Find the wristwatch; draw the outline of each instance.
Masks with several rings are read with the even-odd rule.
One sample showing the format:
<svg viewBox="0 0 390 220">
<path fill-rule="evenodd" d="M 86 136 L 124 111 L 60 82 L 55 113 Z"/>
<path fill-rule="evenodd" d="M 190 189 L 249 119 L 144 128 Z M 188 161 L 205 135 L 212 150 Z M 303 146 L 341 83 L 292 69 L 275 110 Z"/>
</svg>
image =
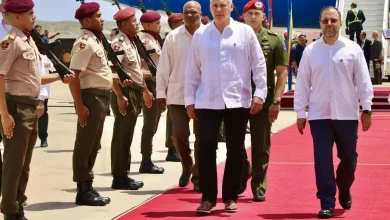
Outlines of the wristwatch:
<svg viewBox="0 0 390 220">
<path fill-rule="evenodd" d="M 363 113 L 370 115 L 372 115 L 372 111 L 368 110 L 364 110 Z"/>
<path fill-rule="evenodd" d="M 277 99 L 273 99 L 272 104 L 275 105 L 280 105 L 281 103 L 281 101 Z"/>
</svg>

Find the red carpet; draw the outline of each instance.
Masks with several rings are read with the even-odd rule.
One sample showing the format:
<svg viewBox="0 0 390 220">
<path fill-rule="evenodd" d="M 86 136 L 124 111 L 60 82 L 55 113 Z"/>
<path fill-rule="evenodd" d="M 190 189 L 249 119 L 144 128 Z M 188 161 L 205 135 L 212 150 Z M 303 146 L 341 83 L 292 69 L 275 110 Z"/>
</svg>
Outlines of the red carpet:
<svg viewBox="0 0 390 220">
<path fill-rule="evenodd" d="M 319 201 L 316 197 L 313 157 L 312 141 L 309 128 L 305 128 L 305 134 L 301 136 L 294 125 L 278 133 L 272 137 L 271 163 L 268 172 L 268 187 L 266 203 L 253 203 L 250 187 L 240 198 L 238 204 L 240 212 L 232 214 L 224 213 L 221 199 L 219 199 L 218 210 L 208 217 L 198 217 L 195 212 L 200 202 L 200 195 L 192 192 L 192 184 L 185 188 L 174 188 L 118 218 L 122 220 L 160 219 L 190 219 L 194 218 L 219 219 L 316 219 L 316 214 L 319 210 Z M 385 220 L 390 206 L 390 122 L 390 113 L 373 113 L 373 124 L 369 132 L 365 133 L 359 130 L 358 150 L 359 156 L 355 182 L 352 188 L 353 206 L 351 210 L 345 212 L 337 202 L 335 214 L 336 218 L 355 220 Z M 218 168 L 220 188 L 223 174 L 224 164 L 219 164 Z M 335 153 L 334 163 L 339 163 Z M 218 198 L 222 198 L 220 193 Z"/>
</svg>

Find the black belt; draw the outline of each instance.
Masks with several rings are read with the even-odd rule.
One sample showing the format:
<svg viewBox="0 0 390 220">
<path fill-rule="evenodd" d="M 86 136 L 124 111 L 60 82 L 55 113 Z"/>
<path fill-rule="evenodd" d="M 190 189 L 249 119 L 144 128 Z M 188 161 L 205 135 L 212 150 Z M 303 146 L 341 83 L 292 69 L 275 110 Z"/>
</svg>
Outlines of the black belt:
<svg viewBox="0 0 390 220">
<path fill-rule="evenodd" d="M 5 96 L 6 100 L 11 101 L 22 104 L 29 105 L 35 107 L 37 107 L 39 100 L 35 98 L 24 96 L 20 96 L 12 95 L 8 93 L 5 93 Z"/>
<path fill-rule="evenodd" d="M 111 90 L 105 90 L 93 88 L 90 88 L 86 89 L 81 89 L 82 92 L 84 92 L 95 95 L 99 96 L 103 96 L 107 98 L 110 98 Z"/>
</svg>

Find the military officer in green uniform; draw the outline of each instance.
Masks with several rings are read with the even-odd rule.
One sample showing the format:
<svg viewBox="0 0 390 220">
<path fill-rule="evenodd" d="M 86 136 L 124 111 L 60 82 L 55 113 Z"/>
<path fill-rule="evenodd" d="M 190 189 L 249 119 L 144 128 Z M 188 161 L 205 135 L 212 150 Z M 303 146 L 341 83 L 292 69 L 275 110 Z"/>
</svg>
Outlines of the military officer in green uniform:
<svg viewBox="0 0 390 220">
<path fill-rule="evenodd" d="M 288 55 L 285 44 L 281 36 L 262 27 L 264 16 L 264 4 L 259 0 L 251 0 L 244 6 L 244 15 L 245 23 L 251 26 L 257 35 L 266 59 L 268 92 L 263 108 L 259 113 L 250 116 L 250 124 L 252 152 L 252 176 L 251 185 L 253 196 L 253 201 L 264 201 L 266 189 L 266 174 L 268 166 L 270 154 L 270 147 L 271 125 L 277 118 L 280 110 L 280 103 L 284 90 L 287 78 Z M 249 170 L 249 165 L 242 175 L 242 184 L 239 193 L 245 191 Z M 277 74 L 276 87 L 274 73 L 275 69 Z M 244 153 L 246 154 L 245 148 L 243 148 Z M 252 82 L 252 87 L 255 85 Z"/>
</svg>

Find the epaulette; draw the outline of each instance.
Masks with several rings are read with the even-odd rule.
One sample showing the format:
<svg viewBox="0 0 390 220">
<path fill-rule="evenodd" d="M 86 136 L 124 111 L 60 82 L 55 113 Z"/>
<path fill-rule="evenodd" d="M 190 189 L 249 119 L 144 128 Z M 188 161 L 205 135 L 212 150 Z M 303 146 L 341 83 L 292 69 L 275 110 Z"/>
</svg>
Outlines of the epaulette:
<svg viewBox="0 0 390 220">
<path fill-rule="evenodd" d="M 269 30 L 268 31 L 267 30 L 268 34 L 276 36 L 278 36 L 278 34 Z"/>
<path fill-rule="evenodd" d="M 119 39 L 120 42 L 123 42 L 125 40 L 125 36 L 121 35 Z"/>
<path fill-rule="evenodd" d="M 15 39 L 17 35 L 15 32 L 11 32 L 8 37 L 9 40 L 15 40 Z"/>
<path fill-rule="evenodd" d="M 89 35 L 86 33 L 85 33 L 82 38 L 84 40 L 88 40 L 89 39 Z"/>
</svg>

